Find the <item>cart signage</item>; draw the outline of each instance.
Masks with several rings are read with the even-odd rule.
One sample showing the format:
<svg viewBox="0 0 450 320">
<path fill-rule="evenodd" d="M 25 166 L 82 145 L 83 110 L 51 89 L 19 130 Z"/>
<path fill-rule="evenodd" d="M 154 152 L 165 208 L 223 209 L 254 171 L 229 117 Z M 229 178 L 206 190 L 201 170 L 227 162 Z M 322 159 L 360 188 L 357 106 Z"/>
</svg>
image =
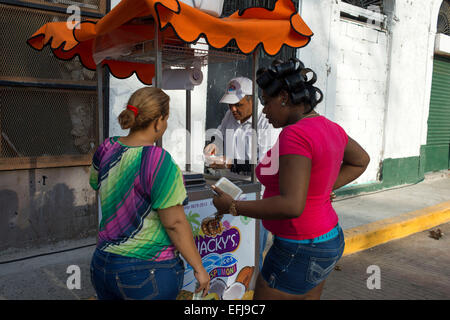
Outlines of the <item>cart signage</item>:
<svg viewBox="0 0 450 320">
<path fill-rule="evenodd" d="M 218 222 L 205 229 L 205 221 L 211 221 L 216 211 L 211 199 L 205 199 L 191 202 L 184 207 L 187 218 L 192 228 L 195 242 L 201 256 L 203 265 L 210 276 L 211 281 L 208 299 L 242 299 L 250 296 L 253 289 L 249 285 L 254 271 L 255 259 L 255 219 L 239 216 L 235 217 L 227 214 Z M 180 297 L 182 299 L 191 299 L 197 282 L 192 268 L 185 260 L 185 273 L 183 287 Z M 241 200 L 256 200 L 256 194 L 243 194 Z"/>
<path fill-rule="evenodd" d="M 221 254 L 234 251 L 238 248 L 240 240 L 240 231 L 235 227 L 233 227 L 214 237 L 206 236 L 201 236 L 199 235 L 195 237 L 195 241 L 200 254 L 202 258 L 207 255 L 212 253 L 216 253 Z"/>
</svg>

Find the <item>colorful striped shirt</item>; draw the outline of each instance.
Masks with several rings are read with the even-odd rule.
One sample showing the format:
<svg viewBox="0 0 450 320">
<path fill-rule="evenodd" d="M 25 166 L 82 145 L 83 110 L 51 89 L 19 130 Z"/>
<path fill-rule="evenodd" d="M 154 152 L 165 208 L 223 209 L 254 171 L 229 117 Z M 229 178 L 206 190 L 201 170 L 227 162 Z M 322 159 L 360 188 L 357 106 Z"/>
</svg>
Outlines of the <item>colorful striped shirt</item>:
<svg viewBox="0 0 450 320">
<path fill-rule="evenodd" d="M 176 250 L 159 218 L 156 209 L 163 209 L 182 204 L 187 199 L 187 195 L 181 171 L 167 151 L 159 147 L 153 146 L 145 146 L 133 147 L 127 146 L 118 141 L 118 137 L 112 137 L 105 140 L 95 152 L 91 168 L 90 181 L 92 188 L 99 191 L 101 203 L 101 217 L 99 225 L 99 236 L 97 248 L 104 251 L 135 258 L 154 261 L 160 261 L 175 258 Z"/>
</svg>

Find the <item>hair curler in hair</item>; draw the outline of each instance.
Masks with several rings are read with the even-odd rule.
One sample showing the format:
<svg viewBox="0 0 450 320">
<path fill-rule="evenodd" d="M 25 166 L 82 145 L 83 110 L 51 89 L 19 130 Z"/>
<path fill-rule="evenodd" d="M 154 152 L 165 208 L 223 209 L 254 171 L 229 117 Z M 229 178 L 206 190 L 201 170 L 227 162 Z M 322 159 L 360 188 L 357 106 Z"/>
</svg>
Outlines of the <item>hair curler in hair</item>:
<svg viewBox="0 0 450 320">
<path fill-rule="evenodd" d="M 296 58 L 291 58 L 290 60 L 294 62 L 295 64 L 295 70 L 298 71 L 299 71 L 305 68 L 305 66 L 302 61 Z"/>
<path fill-rule="evenodd" d="M 262 89 L 268 94 L 268 95 L 272 97 L 279 93 L 283 86 L 283 84 L 280 80 L 276 79 L 275 79 L 266 87 Z"/>
<path fill-rule="evenodd" d="M 294 61 L 291 61 L 279 64 L 278 64 L 272 67 L 275 69 L 275 70 L 277 77 L 283 77 L 296 71 L 296 64 Z"/>
<path fill-rule="evenodd" d="M 258 77 L 265 73 L 267 70 L 267 68 L 263 67 L 261 68 L 259 68 L 256 73 L 257 78 Z"/>
<path fill-rule="evenodd" d="M 324 97 L 323 93 L 319 88 L 315 87 L 313 87 L 315 91 L 315 96 L 318 92 L 320 96 L 320 98 L 318 99 L 316 99 L 316 105 L 320 103 L 323 99 Z"/>
<path fill-rule="evenodd" d="M 306 99 L 310 99 L 310 91 L 309 93 L 308 89 L 304 89 L 297 92 L 290 92 L 290 98 L 293 104 L 298 104 L 305 100 Z"/>
<path fill-rule="evenodd" d="M 304 77 L 301 74 L 297 73 L 296 73 L 286 76 L 284 80 L 289 92 L 297 92 L 303 90 L 305 87 L 305 81 Z"/>
<path fill-rule="evenodd" d="M 256 81 L 259 87 L 263 89 L 267 88 L 271 83 L 274 79 L 273 75 L 267 70 L 266 70 L 259 75 Z"/>
<path fill-rule="evenodd" d="M 301 70 L 300 73 L 301 74 L 305 77 L 306 84 L 311 86 L 317 81 L 317 77 L 316 73 L 312 70 L 308 68 L 305 68 Z M 312 77 L 308 82 L 307 77 L 308 79 L 307 74 L 311 72 L 312 73 Z"/>
</svg>

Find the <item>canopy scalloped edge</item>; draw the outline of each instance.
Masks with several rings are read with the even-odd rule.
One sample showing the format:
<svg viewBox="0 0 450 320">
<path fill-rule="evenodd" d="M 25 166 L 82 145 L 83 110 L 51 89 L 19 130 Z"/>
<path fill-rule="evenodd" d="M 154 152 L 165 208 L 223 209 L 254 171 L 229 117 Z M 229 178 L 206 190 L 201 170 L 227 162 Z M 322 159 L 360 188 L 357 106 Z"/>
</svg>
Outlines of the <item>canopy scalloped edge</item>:
<svg viewBox="0 0 450 320">
<path fill-rule="evenodd" d="M 274 56 L 280 51 L 283 45 L 293 48 L 300 48 L 306 46 L 310 41 L 313 34 L 297 12 L 292 0 L 278 0 L 273 10 L 257 7 L 249 8 L 235 12 L 231 16 L 223 18 L 216 18 L 176 0 L 123 0 L 100 20 L 87 20 L 79 23 L 70 29 L 65 22 L 57 22 L 47 23 L 37 30 L 27 42 L 32 47 L 37 50 L 41 50 L 49 44 L 55 56 L 62 60 L 70 60 L 78 56 L 83 66 L 93 71 L 97 68 L 93 58 L 94 41 L 106 35 L 115 36 L 117 32 L 131 27 L 126 23 L 135 18 L 152 16 L 156 20 L 162 33 L 167 36 L 175 35 L 182 41 L 186 43 L 196 43 L 202 36 L 212 48 L 219 49 L 224 47 L 235 40 L 239 50 L 244 54 L 249 55 L 260 46 L 268 56 Z M 151 84 L 154 73 L 154 65 L 149 64 L 107 60 L 103 60 L 101 64 L 107 66 L 109 70 L 115 77 L 123 79 L 132 76 L 134 72 L 142 83 Z M 153 33 L 149 32 L 150 25 L 134 26 L 134 33 L 149 40 L 153 38 Z M 119 35 L 116 40 L 121 40 Z M 124 36 L 123 41 L 127 40 Z"/>
</svg>

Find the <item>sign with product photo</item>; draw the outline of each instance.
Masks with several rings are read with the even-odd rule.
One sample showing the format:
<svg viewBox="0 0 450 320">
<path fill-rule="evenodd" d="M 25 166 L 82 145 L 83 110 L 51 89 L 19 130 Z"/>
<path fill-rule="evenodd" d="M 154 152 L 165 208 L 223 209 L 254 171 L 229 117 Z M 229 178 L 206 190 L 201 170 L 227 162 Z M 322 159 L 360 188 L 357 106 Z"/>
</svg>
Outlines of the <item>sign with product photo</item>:
<svg viewBox="0 0 450 320">
<path fill-rule="evenodd" d="M 194 239 L 202 259 L 203 265 L 210 276 L 210 290 L 204 300 L 241 300 L 253 299 L 253 289 L 250 283 L 255 272 L 255 219 L 241 216 L 233 216 L 229 214 L 225 214 L 222 219 L 215 219 L 216 210 L 211 199 L 205 199 L 191 202 L 184 207 L 187 218 L 192 228 Z M 186 266 L 183 287 L 177 299 L 184 300 L 193 299 L 193 294 L 196 288 L 197 281 L 194 275 L 192 267 L 184 260 Z M 241 195 L 240 200 L 256 200 L 256 193 Z"/>
</svg>

